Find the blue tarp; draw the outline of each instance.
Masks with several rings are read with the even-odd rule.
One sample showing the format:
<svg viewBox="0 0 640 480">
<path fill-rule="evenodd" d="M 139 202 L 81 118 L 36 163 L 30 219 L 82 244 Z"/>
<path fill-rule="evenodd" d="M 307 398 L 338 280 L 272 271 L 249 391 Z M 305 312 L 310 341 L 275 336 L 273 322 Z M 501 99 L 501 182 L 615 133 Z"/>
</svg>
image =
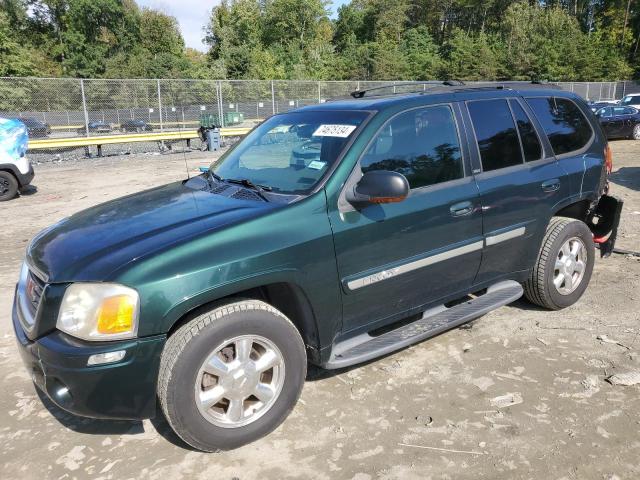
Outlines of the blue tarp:
<svg viewBox="0 0 640 480">
<path fill-rule="evenodd" d="M 11 159 L 16 159 L 21 157 L 26 153 L 28 145 L 28 134 L 26 126 L 18 120 L 0 118 L 0 159 L 9 157 Z"/>
</svg>

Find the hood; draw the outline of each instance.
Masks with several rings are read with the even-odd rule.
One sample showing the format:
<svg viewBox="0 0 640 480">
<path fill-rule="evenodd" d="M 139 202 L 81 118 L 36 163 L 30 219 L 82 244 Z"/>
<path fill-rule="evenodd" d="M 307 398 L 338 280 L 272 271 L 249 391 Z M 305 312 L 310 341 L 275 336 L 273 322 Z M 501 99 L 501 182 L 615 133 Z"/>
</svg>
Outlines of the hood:
<svg viewBox="0 0 640 480">
<path fill-rule="evenodd" d="M 258 216 L 278 206 L 271 203 L 230 198 L 191 188 L 183 182 L 178 182 L 114 200 L 77 213 L 44 230 L 32 240 L 27 253 L 29 263 L 47 277 L 49 283 L 77 281 L 105 281 L 110 279 L 115 272 L 130 263 L 151 255 L 179 243 L 187 241 L 225 226 Z"/>
</svg>

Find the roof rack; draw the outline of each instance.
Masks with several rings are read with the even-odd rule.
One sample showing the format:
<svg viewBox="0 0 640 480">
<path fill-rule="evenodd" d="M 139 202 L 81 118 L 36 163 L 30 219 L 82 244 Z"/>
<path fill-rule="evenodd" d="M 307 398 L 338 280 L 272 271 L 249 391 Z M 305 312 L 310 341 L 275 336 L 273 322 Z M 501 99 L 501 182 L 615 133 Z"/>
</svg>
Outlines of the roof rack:
<svg viewBox="0 0 640 480">
<path fill-rule="evenodd" d="M 469 84 L 459 80 L 452 79 L 443 81 L 424 81 L 389 84 L 367 89 L 353 91 L 350 95 L 354 98 L 359 99 L 363 98 L 373 92 L 385 89 L 394 88 L 393 94 L 398 94 L 417 93 L 427 91 L 426 86 L 430 86 L 429 90 L 445 87 L 463 87 L 470 90 L 479 89 L 510 89 L 514 86 L 531 85 L 542 87 L 553 88 L 554 84 L 544 80 L 522 81 L 515 81 L 495 82 L 491 81 L 483 82 L 476 82 Z M 403 90 L 400 92 L 396 92 L 396 88 L 409 87 L 422 87 L 421 89 L 412 91 Z"/>
<path fill-rule="evenodd" d="M 425 86 L 428 85 L 433 87 L 442 86 L 457 86 L 464 85 L 464 82 L 457 80 L 447 80 L 445 81 L 424 81 L 410 82 L 396 83 L 384 85 L 367 89 L 357 90 L 353 91 L 350 95 L 354 98 L 359 99 L 365 97 L 368 93 L 384 89 L 394 88 L 394 94 L 397 87 Z M 404 91 L 400 93 L 413 93 Z"/>
</svg>

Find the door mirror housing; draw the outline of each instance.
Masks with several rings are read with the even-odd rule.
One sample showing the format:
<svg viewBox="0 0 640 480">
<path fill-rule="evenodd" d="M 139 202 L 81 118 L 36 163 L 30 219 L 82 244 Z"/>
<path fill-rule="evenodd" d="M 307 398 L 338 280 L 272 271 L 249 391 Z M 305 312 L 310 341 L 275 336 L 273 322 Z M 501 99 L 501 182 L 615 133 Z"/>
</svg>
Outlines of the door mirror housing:
<svg viewBox="0 0 640 480">
<path fill-rule="evenodd" d="M 359 182 L 351 189 L 347 190 L 346 199 L 349 203 L 356 205 L 369 204 L 380 204 L 401 202 L 408 196 L 410 187 L 408 181 L 405 176 L 397 172 L 382 170 L 365 172 Z"/>
</svg>

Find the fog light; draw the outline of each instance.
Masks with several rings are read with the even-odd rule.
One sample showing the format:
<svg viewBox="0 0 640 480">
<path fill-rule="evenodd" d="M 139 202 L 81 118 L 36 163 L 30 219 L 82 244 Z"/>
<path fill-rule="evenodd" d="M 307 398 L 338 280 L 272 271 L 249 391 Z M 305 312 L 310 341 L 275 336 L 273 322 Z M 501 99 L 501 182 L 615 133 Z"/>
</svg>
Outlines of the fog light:
<svg viewBox="0 0 640 480">
<path fill-rule="evenodd" d="M 120 351 L 108 352 L 97 354 L 91 355 L 88 360 L 87 365 L 98 365 L 120 361 L 124 358 L 126 351 L 121 349 Z"/>
</svg>

